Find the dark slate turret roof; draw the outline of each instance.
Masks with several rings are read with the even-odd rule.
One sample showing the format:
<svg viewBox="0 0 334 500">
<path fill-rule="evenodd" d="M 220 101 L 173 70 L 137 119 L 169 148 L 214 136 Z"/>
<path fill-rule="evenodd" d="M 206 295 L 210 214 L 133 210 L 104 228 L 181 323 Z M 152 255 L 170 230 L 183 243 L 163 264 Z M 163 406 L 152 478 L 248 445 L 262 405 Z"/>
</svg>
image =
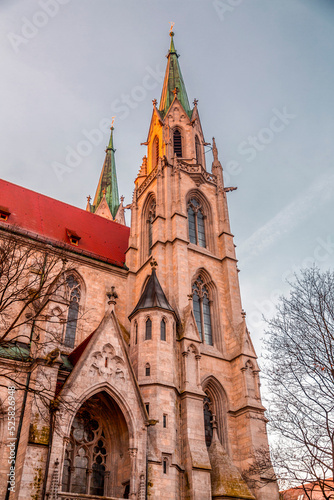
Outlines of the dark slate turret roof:
<svg viewBox="0 0 334 500">
<path fill-rule="evenodd" d="M 167 310 L 174 312 L 167 299 L 164 293 L 157 277 L 155 268 L 152 266 L 152 273 L 147 282 L 144 290 L 136 306 L 128 318 L 131 318 L 138 310 L 154 308 L 159 308 Z"/>
</svg>

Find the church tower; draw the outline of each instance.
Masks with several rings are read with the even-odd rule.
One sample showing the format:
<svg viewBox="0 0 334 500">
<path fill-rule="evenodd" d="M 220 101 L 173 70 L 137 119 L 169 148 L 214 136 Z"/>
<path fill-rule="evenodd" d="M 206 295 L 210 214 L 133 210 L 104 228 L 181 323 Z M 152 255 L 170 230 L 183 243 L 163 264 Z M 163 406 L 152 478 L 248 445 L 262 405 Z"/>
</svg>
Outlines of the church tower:
<svg viewBox="0 0 334 500">
<path fill-rule="evenodd" d="M 254 463 L 257 450 L 268 450 L 266 420 L 259 390 L 259 370 L 241 303 L 235 247 L 230 227 L 226 194 L 235 188 L 225 187 L 215 139 L 212 140 L 213 161 L 211 172 L 206 164 L 205 147 L 210 144 L 205 141 L 196 100 L 190 106 L 174 43 L 174 33 L 170 32 L 171 40 L 160 103 L 153 99 L 153 111 L 146 144 L 147 151 L 136 179 L 131 212 L 131 230 L 126 262 L 129 269 L 127 298 L 130 335 L 130 356 L 148 414 L 148 499 L 236 499 L 277 500 L 278 494 L 277 485 L 257 476 L 246 483 L 241 474 L 247 472 Z"/>
</svg>

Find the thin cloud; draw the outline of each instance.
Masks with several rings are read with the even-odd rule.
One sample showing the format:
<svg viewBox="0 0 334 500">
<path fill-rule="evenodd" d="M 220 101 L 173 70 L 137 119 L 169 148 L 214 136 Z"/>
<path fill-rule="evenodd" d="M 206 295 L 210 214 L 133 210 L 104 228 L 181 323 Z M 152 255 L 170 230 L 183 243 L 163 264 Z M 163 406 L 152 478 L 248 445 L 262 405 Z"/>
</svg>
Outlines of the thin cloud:
<svg viewBox="0 0 334 500">
<path fill-rule="evenodd" d="M 330 201 L 333 197 L 334 191 L 334 174 L 330 175 L 324 175 L 315 182 L 306 190 L 299 195 L 296 200 L 289 204 L 274 217 L 256 231 L 246 240 L 239 246 L 238 257 L 245 263 L 258 256 L 263 253 L 284 236 L 288 234 L 320 208 Z"/>
</svg>

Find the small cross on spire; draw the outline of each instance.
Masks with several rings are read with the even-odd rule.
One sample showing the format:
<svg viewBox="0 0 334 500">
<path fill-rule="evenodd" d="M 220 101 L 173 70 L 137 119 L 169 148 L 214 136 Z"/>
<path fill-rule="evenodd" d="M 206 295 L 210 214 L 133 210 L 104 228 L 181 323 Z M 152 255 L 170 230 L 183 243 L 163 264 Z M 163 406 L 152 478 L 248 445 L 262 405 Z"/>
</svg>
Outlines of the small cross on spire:
<svg viewBox="0 0 334 500">
<path fill-rule="evenodd" d="M 177 96 L 177 95 L 179 91 L 178 87 L 175 87 L 173 91 L 171 92 L 175 95 L 173 96 Z"/>
<path fill-rule="evenodd" d="M 193 102 L 194 106 L 197 106 L 198 101 L 195 97 Z"/>
<path fill-rule="evenodd" d="M 88 203 L 90 203 L 91 199 L 91 197 L 89 194 L 87 198 Z"/>
</svg>

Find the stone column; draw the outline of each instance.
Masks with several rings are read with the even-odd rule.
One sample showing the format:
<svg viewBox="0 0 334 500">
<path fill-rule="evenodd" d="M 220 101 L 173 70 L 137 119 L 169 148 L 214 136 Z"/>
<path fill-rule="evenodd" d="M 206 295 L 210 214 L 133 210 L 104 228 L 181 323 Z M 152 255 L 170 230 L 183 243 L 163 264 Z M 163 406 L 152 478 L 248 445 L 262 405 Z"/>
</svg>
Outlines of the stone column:
<svg viewBox="0 0 334 500">
<path fill-rule="evenodd" d="M 129 448 L 130 462 L 131 471 L 130 474 L 130 499 L 134 499 L 135 500 L 137 498 L 136 489 L 136 479 L 137 459 L 137 448 Z"/>
</svg>

